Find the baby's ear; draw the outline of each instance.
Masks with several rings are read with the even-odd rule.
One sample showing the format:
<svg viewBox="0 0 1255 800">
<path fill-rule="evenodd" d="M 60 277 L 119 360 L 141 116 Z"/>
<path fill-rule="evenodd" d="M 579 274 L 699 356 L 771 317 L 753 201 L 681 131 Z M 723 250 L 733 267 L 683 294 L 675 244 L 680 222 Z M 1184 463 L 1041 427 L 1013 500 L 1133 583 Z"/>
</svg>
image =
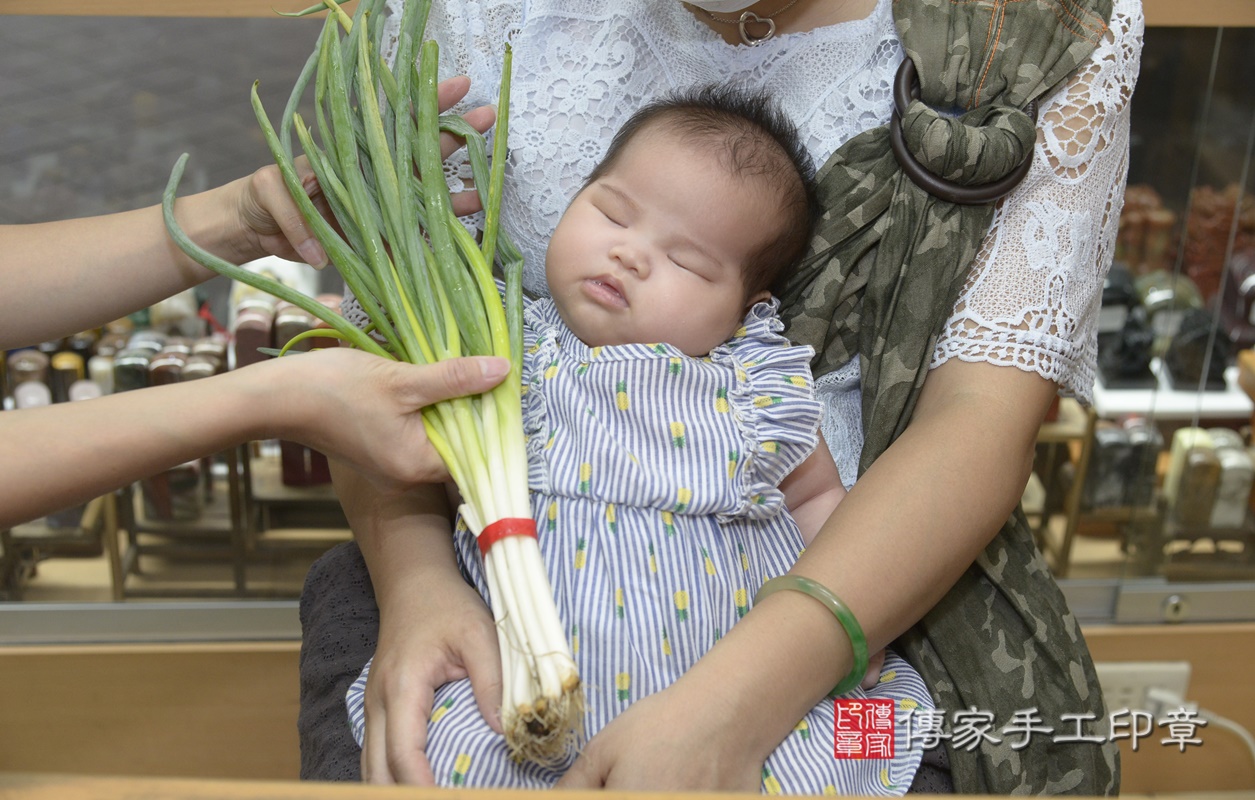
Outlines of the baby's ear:
<svg viewBox="0 0 1255 800">
<path fill-rule="evenodd" d="M 770 291 L 766 290 L 761 290 L 748 297 L 745 306 L 745 311 L 747 312 L 760 302 L 764 302 L 770 299 L 771 295 Z"/>
</svg>

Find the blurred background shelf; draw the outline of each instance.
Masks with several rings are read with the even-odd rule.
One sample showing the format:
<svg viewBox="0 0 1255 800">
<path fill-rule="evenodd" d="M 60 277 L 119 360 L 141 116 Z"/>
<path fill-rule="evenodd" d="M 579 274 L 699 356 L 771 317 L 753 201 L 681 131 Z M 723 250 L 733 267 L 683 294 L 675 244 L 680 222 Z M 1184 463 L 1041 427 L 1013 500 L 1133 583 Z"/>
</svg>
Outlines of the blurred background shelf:
<svg viewBox="0 0 1255 800">
<path fill-rule="evenodd" d="M 194 519 L 154 519 L 146 508 L 139 483 L 88 503 L 78 528 L 52 528 L 42 520 L 0 532 L 0 600 L 78 600 L 297 598 L 309 565 L 328 549 L 352 537 L 331 485 L 291 487 L 283 484 L 277 447 L 249 445 L 221 454 L 221 461 L 209 474 L 202 507 Z"/>
</svg>

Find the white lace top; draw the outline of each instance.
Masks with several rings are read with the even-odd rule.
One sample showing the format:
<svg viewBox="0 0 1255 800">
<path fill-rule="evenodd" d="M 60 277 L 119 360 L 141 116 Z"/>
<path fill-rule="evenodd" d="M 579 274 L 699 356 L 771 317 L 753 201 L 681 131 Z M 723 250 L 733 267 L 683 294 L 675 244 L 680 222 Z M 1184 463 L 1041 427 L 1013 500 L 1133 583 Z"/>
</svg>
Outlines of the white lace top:
<svg viewBox="0 0 1255 800">
<path fill-rule="evenodd" d="M 729 45 L 676 0 L 444 0 L 433 4 L 427 34 L 441 43 L 441 77 L 465 74 L 473 81 L 467 107 L 496 101 L 504 42 L 510 38 L 514 48 L 508 176 L 502 223 L 525 256 L 525 287 L 545 295 L 544 252 L 557 221 L 621 123 L 640 105 L 666 91 L 714 81 L 737 81 L 769 91 L 797 125 L 817 167 L 851 136 L 887 121 L 891 110 L 891 81 L 902 55 L 888 0 L 880 0 L 868 18 L 774 38 L 756 47 Z M 1088 66 L 1041 108 L 1037 150 L 1029 177 L 1000 205 L 991 229 L 934 353 L 933 367 L 954 358 L 1019 367 L 1059 383 L 1063 392 L 1089 402 L 1094 376 L 1097 314 L 1103 278 L 1110 262 L 1126 179 L 1130 101 L 1139 67 L 1143 21 L 1140 0 L 1115 0 L 1109 35 L 1093 53 Z M 852 482 L 862 442 L 857 360 L 817 383 L 827 409 L 823 430 L 847 484 Z M 455 182 L 470 172 L 455 156 L 448 173 Z"/>
</svg>

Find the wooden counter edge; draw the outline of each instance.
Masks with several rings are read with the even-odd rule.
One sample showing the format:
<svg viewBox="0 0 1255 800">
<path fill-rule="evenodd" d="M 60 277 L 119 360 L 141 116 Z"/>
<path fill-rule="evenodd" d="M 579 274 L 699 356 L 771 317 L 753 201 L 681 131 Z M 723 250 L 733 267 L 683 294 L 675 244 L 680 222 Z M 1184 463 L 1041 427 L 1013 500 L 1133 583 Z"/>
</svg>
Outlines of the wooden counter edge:
<svg viewBox="0 0 1255 800">
<path fill-rule="evenodd" d="M 454 793 L 465 800 L 525 800 L 542 796 L 542 791 L 472 789 L 456 790 L 429 788 L 305 782 L 207 780 L 89 776 L 0 772 L 0 800 L 133 800 L 140 797 L 149 800 L 370 800 L 405 797 L 409 800 L 431 800 Z M 566 791 L 562 796 L 568 800 L 728 800 L 762 796 L 756 794 L 599 791 Z M 1222 799 L 1242 794 L 1228 791 L 1169 795 L 1182 800 Z M 955 795 L 956 800 L 976 800 L 973 795 Z M 1130 800 L 1150 797 L 1123 795 Z"/>
<path fill-rule="evenodd" d="M 449 797 L 451 791 L 463 800 L 529 800 L 553 796 L 538 790 L 447 789 L 406 786 L 374 786 L 359 784 L 286 781 L 250 781 L 71 775 L 66 774 L 16 773 L 0 773 L 0 800 L 134 800 L 141 797 L 147 800 L 384 800 L 390 798 L 406 798 L 410 800 L 432 800 Z M 756 797 L 761 795 L 725 793 L 634 792 L 572 791 L 562 793 L 567 800 L 725 800 Z"/>
</svg>

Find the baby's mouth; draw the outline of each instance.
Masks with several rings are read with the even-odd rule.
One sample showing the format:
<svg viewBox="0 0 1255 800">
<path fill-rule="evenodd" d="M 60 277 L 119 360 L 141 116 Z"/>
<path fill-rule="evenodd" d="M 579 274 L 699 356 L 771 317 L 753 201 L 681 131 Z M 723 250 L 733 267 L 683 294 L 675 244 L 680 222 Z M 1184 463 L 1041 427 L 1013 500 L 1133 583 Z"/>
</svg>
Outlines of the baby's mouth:
<svg viewBox="0 0 1255 800">
<path fill-rule="evenodd" d="M 599 277 L 584 280 L 584 291 L 590 298 L 601 305 L 613 308 L 626 308 L 628 304 L 621 285 L 614 279 L 608 276 L 599 276 Z"/>
</svg>

